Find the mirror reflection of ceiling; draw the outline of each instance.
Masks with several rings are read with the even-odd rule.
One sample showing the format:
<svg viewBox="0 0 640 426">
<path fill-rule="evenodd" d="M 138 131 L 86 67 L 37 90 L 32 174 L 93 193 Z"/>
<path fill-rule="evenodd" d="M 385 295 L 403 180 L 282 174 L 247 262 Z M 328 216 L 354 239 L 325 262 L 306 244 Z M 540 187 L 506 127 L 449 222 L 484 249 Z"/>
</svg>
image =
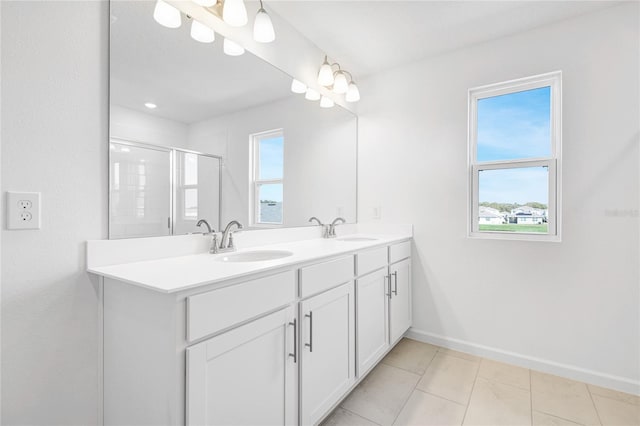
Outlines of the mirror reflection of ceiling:
<svg viewBox="0 0 640 426">
<path fill-rule="evenodd" d="M 111 81 L 111 103 L 131 109 L 188 124 L 200 121 L 219 115 L 273 102 L 288 97 L 291 80 L 286 74 L 248 52 L 243 55 L 234 57 L 225 55 L 222 50 L 223 37 L 216 33 L 216 42 L 204 44 L 194 41 L 189 35 L 190 23 L 184 15 L 181 28 L 171 29 L 160 26 L 153 18 L 154 1 L 111 1 Z M 158 107 L 152 111 L 143 106 L 147 102 L 155 103 Z"/>
</svg>

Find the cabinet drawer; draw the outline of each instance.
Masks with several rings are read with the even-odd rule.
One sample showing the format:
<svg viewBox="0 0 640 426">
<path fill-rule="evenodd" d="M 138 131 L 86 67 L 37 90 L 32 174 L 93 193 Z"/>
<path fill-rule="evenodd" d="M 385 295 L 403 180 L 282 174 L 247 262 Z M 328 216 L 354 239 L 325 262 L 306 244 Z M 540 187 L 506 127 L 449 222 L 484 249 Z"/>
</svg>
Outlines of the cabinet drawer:
<svg viewBox="0 0 640 426">
<path fill-rule="evenodd" d="M 409 257 L 411 256 L 411 241 L 406 241 L 401 243 L 390 246 L 389 259 L 389 263 L 394 263 Z"/>
<path fill-rule="evenodd" d="M 361 276 L 380 268 L 387 266 L 387 247 L 374 248 L 376 249 L 367 250 L 357 254 L 357 275 Z"/>
<path fill-rule="evenodd" d="M 350 256 L 306 267 L 300 270 L 300 285 L 301 297 L 305 297 L 311 295 L 347 282 L 354 278 L 354 256 Z"/>
<path fill-rule="evenodd" d="M 257 316 L 268 311 L 290 303 L 295 300 L 295 278 L 294 271 L 288 271 L 278 274 L 245 282 L 198 295 L 192 296 L 187 299 L 187 341 L 192 341 L 224 329 Z"/>
</svg>

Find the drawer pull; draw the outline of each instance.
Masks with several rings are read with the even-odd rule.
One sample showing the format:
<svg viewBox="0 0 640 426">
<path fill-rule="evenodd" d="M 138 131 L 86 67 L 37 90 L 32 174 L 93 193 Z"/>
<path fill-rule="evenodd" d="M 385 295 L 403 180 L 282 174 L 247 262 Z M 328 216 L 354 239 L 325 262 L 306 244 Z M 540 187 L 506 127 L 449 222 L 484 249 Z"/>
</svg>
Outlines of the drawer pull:
<svg viewBox="0 0 640 426">
<path fill-rule="evenodd" d="M 397 271 L 396 271 L 391 274 L 392 275 L 394 276 L 394 288 L 393 292 L 397 297 L 397 286 L 398 280 L 397 275 Z"/>
<path fill-rule="evenodd" d="M 309 314 L 304 315 L 309 318 L 309 343 L 305 343 L 305 347 L 309 347 L 309 351 L 312 352 L 313 344 L 313 312 L 309 310 Z"/>
<path fill-rule="evenodd" d="M 297 363 L 297 321 L 294 317 L 293 322 L 289 322 L 289 326 L 293 326 L 293 338 L 294 344 L 293 353 L 289 353 L 289 357 L 293 357 L 294 361 L 294 363 Z"/>
</svg>

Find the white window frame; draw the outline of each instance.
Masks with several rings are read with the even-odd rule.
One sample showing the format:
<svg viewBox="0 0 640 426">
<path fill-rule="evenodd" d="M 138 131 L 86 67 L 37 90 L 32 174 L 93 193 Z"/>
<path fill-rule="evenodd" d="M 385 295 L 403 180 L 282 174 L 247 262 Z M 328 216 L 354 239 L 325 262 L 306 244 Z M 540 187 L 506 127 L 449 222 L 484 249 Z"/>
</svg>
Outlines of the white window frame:
<svg viewBox="0 0 640 426">
<path fill-rule="evenodd" d="M 468 236 L 472 238 L 541 241 L 561 241 L 561 159 L 562 119 L 562 71 L 548 73 L 469 89 L 468 120 L 468 170 L 469 176 L 468 197 L 469 203 Z M 498 161 L 477 161 L 477 103 L 481 99 L 540 88 L 550 86 L 551 94 L 550 102 L 551 114 L 550 120 L 551 132 L 551 151 L 549 157 Z M 548 185 L 548 232 L 544 234 L 529 232 L 479 231 L 479 175 L 482 170 L 515 169 L 524 167 L 547 167 L 549 174 Z"/>
<path fill-rule="evenodd" d="M 261 140 L 280 136 L 283 140 L 283 149 L 284 147 L 284 134 L 283 129 L 275 129 L 268 131 L 252 134 L 250 138 L 251 150 L 250 162 L 251 166 L 250 171 L 251 189 L 250 200 L 250 222 L 252 227 L 275 228 L 282 227 L 284 223 L 285 212 L 284 209 L 285 205 L 284 194 L 284 163 L 283 166 L 283 177 L 279 179 L 259 179 L 260 171 L 260 157 L 259 144 Z M 259 222 L 260 214 L 260 204 L 259 195 L 261 186 L 267 184 L 281 184 L 283 188 L 282 215 L 282 222 L 278 223 L 274 222 Z"/>
</svg>

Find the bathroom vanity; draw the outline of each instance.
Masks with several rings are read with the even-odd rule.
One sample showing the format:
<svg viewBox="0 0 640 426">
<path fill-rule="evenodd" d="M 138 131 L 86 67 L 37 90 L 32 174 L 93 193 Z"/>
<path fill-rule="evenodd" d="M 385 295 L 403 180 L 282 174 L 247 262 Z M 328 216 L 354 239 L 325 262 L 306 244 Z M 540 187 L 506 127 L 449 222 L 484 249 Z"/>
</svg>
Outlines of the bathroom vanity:
<svg viewBox="0 0 640 426">
<path fill-rule="evenodd" d="M 112 241 L 88 242 L 89 271 L 102 276 L 104 311 L 104 424 L 222 425 L 241 424 L 311 425 L 320 422 L 399 340 L 411 324 L 411 226 L 388 234 L 351 234 L 332 239 L 318 238 L 292 240 L 291 233 L 317 233 L 317 229 L 255 232 L 265 234 L 287 233 L 284 243 L 265 244 L 249 232 L 242 234 L 238 252 L 214 255 L 206 253 L 207 238 L 199 235 Z M 125 262 L 128 256 L 137 261 Z"/>
</svg>

